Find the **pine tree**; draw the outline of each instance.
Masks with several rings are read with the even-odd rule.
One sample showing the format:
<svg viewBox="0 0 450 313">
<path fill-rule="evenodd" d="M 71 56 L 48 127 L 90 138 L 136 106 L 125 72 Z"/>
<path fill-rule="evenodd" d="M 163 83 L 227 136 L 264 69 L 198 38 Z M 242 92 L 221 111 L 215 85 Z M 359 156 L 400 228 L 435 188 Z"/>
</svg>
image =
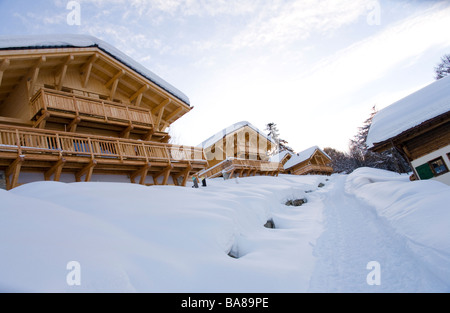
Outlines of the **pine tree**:
<svg viewBox="0 0 450 313">
<path fill-rule="evenodd" d="M 353 170 L 357 168 L 356 163 L 352 156 L 351 156 L 347 153 L 339 151 L 333 148 L 327 147 L 328 148 L 324 148 L 324 152 L 332 159 L 331 166 L 333 167 L 334 173 L 339 173 L 348 174 L 352 172 Z"/>
<path fill-rule="evenodd" d="M 276 150 L 272 152 L 274 153 L 273 154 L 279 153 L 283 151 L 287 151 L 294 152 L 292 148 L 286 144 L 288 144 L 289 143 L 285 140 L 280 138 L 278 129 L 276 123 L 271 122 L 271 123 L 266 124 L 266 128 L 265 129 L 268 133 L 267 132 L 267 136 L 272 138 L 277 144 Z"/>
<path fill-rule="evenodd" d="M 368 134 L 373 118 L 377 112 L 375 105 L 368 119 L 365 120 L 363 126 L 359 127 L 358 132 L 350 142 L 350 155 L 353 159 L 356 167 L 369 167 L 383 169 L 403 173 L 409 171 L 409 165 L 394 148 L 389 149 L 380 153 L 376 153 L 369 150 L 366 142 Z"/>
<path fill-rule="evenodd" d="M 438 80 L 447 76 L 450 75 L 450 54 L 447 54 L 441 57 L 441 63 L 438 64 L 435 68 L 435 79 Z"/>
</svg>

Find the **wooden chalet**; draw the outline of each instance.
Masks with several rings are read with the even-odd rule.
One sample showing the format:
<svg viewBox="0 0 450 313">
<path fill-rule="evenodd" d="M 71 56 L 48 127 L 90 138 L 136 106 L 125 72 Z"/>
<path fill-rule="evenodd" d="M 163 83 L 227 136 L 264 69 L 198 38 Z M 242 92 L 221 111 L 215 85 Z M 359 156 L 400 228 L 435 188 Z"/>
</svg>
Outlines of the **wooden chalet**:
<svg viewBox="0 0 450 313">
<path fill-rule="evenodd" d="M 450 77 L 445 77 L 394 103 L 377 113 L 374 117 L 367 138 L 367 144 L 372 151 L 381 152 L 393 147 L 408 161 L 414 172 L 412 179 L 433 179 L 450 185 Z"/>
<path fill-rule="evenodd" d="M 244 121 L 235 124 L 219 132 L 202 143 L 201 145 L 204 149 L 210 167 L 197 175 L 211 178 L 218 177 L 225 175 L 230 178 L 259 175 L 270 175 L 275 176 L 279 174 L 283 169 L 279 162 L 271 162 L 269 159 L 269 152 L 277 147 L 276 142 L 248 122 Z"/>
<path fill-rule="evenodd" d="M 121 52 L 101 40 L 89 36 L 71 35 L 57 36 L 44 36 L 0 37 L 0 174 L 4 176 L 7 189 L 11 189 L 23 183 L 42 180 L 69 181 L 129 181 L 144 184 L 166 184 L 185 185 L 189 176 L 207 167 L 207 160 L 201 148 L 180 146 L 168 144 L 170 138 L 166 130 L 174 122 L 192 109 L 188 98 L 180 91 Z"/>
<path fill-rule="evenodd" d="M 288 174 L 299 175 L 330 175 L 333 173 L 333 169 L 330 165 L 331 159 L 326 153 L 317 146 L 314 146 L 297 154 L 291 155 L 287 161 L 283 165 L 284 169 L 284 173 Z M 286 159 L 286 155 L 285 157 L 282 159 Z"/>
</svg>

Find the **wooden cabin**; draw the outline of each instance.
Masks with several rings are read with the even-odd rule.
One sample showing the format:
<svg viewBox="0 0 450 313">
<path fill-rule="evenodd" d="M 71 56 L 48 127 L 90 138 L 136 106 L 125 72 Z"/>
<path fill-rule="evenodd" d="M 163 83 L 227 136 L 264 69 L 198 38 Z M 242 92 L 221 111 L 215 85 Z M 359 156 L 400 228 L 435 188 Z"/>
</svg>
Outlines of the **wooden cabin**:
<svg viewBox="0 0 450 313">
<path fill-rule="evenodd" d="M 166 130 L 170 125 L 192 109 L 187 96 L 152 72 L 110 45 L 94 37 L 77 35 L 50 36 L 0 37 L 0 177 L 3 176 L 8 190 L 28 181 L 51 180 L 68 182 L 77 181 L 128 181 L 144 184 L 166 184 L 185 185 L 189 176 L 207 167 L 207 160 L 201 148 L 172 145 L 168 143 L 170 137 Z"/>
<path fill-rule="evenodd" d="M 209 164 L 209 168 L 198 175 L 211 178 L 226 175 L 230 177 L 239 177 L 259 175 L 276 175 L 283 170 L 279 162 L 271 162 L 269 159 L 270 152 L 277 148 L 277 143 L 254 126 L 247 121 L 243 121 L 226 128 L 204 141 L 200 146 L 205 150 L 205 154 Z"/>
<path fill-rule="evenodd" d="M 326 153 L 317 146 L 314 146 L 297 154 L 292 155 L 283 165 L 284 169 L 284 173 L 288 174 L 297 175 L 330 175 L 333 173 L 333 169 L 330 165 L 332 160 Z"/>
<path fill-rule="evenodd" d="M 414 172 L 412 179 L 418 179 L 422 180 L 433 179 L 450 185 L 450 77 L 445 77 L 394 103 L 377 113 L 374 117 L 367 138 L 367 144 L 372 151 L 381 152 L 393 147 L 402 154 L 409 163 Z"/>
</svg>

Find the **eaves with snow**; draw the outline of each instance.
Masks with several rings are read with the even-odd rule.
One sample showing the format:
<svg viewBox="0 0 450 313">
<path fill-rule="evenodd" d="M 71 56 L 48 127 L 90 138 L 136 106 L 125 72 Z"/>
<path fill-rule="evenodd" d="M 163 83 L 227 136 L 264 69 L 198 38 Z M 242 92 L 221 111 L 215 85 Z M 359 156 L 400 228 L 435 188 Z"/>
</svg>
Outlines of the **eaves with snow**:
<svg viewBox="0 0 450 313">
<path fill-rule="evenodd" d="M 248 127 L 252 129 L 259 134 L 264 137 L 275 145 L 277 145 L 276 141 L 272 138 L 268 136 L 261 131 L 256 127 L 247 121 L 243 121 L 236 123 L 220 131 L 207 139 L 197 146 L 206 149 L 225 137 L 241 129 L 241 128 Z"/>
<path fill-rule="evenodd" d="M 54 34 L 50 35 L 37 35 L 15 36 L 0 36 L 0 50 L 39 49 L 66 48 L 91 48 L 95 47 L 102 51 L 128 67 L 152 82 L 186 104 L 190 106 L 190 100 L 185 94 L 160 77 L 113 46 L 93 36 L 70 34 Z"/>
<path fill-rule="evenodd" d="M 317 146 L 313 146 L 295 155 L 295 154 L 288 160 L 284 166 L 285 171 L 286 170 L 309 159 L 313 156 L 316 151 L 319 151 L 326 157 L 331 161 L 331 157 L 321 149 Z"/>
<path fill-rule="evenodd" d="M 409 130 L 436 118 L 450 113 L 450 75 L 434 82 L 402 99 L 379 111 L 374 117 L 367 137 L 366 144 L 370 149 L 377 145 L 381 145 L 394 138 L 400 136 Z"/>
</svg>

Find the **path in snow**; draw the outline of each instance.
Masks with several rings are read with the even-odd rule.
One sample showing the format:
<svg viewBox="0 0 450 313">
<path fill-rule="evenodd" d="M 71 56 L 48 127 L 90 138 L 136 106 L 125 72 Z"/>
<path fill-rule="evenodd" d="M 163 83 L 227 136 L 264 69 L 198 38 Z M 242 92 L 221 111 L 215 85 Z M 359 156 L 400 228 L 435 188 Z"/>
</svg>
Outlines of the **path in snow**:
<svg viewBox="0 0 450 313">
<path fill-rule="evenodd" d="M 323 200 L 324 231 L 318 239 L 314 250 L 314 254 L 317 260 L 315 269 L 310 281 L 310 292 L 429 292 L 446 290 L 441 281 L 426 269 L 417 259 L 407 246 L 406 238 L 396 234 L 390 226 L 381 218 L 376 215 L 375 209 L 345 192 L 344 188 L 346 176 L 337 176 L 328 182 L 326 187 L 315 193 Z M 378 261 L 381 267 L 381 285 L 368 285 L 366 279 L 371 270 L 365 269 L 370 261 Z"/>
</svg>

